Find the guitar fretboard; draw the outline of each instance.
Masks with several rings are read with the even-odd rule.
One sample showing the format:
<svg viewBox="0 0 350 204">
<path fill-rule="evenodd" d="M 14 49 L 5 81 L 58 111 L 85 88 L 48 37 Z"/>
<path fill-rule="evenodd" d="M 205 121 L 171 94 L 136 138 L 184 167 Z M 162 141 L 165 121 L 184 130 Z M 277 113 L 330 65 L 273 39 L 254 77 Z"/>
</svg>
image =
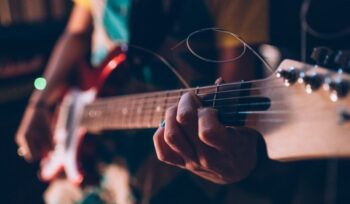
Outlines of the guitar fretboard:
<svg viewBox="0 0 350 204">
<path fill-rule="evenodd" d="M 148 93 L 114 97 L 96 100 L 95 102 L 86 106 L 82 118 L 82 125 L 88 129 L 95 130 L 111 130 L 134 129 L 157 128 L 165 116 L 165 113 L 168 108 L 177 104 L 183 94 L 190 91 L 198 95 L 204 107 L 212 107 L 218 109 L 220 115 L 220 112 L 231 112 L 229 119 L 223 116 L 221 118 L 224 123 L 232 123 L 237 125 L 244 116 L 237 113 L 247 108 L 235 106 L 230 106 L 230 104 L 240 104 L 245 95 L 249 92 L 249 84 L 242 82 L 244 83 L 226 84 L 224 86 L 218 85 L 196 88 Z M 245 102 L 247 107 L 251 104 L 251 100 Z"/>
</svg>

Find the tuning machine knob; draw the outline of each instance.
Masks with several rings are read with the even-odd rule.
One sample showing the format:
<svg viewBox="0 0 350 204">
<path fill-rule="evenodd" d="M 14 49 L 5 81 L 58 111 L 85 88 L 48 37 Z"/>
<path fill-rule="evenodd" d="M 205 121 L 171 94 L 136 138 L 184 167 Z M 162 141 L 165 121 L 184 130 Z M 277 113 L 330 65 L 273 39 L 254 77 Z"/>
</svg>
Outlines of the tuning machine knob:
<svg viewBox="0 0 350 204">
<path fill-rule="evenodd" d="M 293 84 L 297 81 L 299 77 L 300 71 L 294 68 L 295 67 L 291 67 L 287 69 L 282 69 L 277 72 L 277 77 L 279 77 L 283 78 L 284 84 L 287 86 L 289 86 Z"/>
<path fill-rule="evenodd" d="M 331 100 L 335 102 L 336 100 L 337 102 L 338 98 L 342 98 L 346 96 L 348 93 L 350 89 L 350 82 L 345 80 L 339 79 L 335 80 L 334 80 L 329 83 L 330 96 Z"/>
<path fill-rule="evenodd" d="M 305 74 L 301 76 L 306 88 L 306 92 L 308 93 L 312 93 L 314 91 L 318 90 L 322 85 L 324 81 L 324 76 L 317 73 L 313 73 L 311 74 Z"/>
<path fill-rule="evenodd" d="M 325 47 L 315 47 L 310 57 L 315 61 L 317 65 L 322 65 L 320 66 L 326 65 L 328 64 L 330 59 L 333 54 L 334 53 L 332 49 Z"/>
<path fill-rule="evenodd" d="M 339 50 L 335 56 L 334 61 L 337 65 L 339 65 L 342 69 L 349 70 L 350 72 L 350 50 L 340 50 L 340 52 Z"/>
</svg>

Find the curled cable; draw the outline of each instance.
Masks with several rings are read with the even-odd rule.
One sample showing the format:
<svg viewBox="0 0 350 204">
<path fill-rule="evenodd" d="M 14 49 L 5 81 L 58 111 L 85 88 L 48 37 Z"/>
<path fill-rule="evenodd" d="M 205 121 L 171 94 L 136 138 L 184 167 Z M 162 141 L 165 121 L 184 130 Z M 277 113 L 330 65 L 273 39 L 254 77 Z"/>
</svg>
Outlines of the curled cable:
<svg viewBox="0 0 350 204">
<path fill-rule="evenodd" d="M 248 48 L 271 72 L 273 72 L 273 68 L 271 66 L 267 61 L 263 59 L 263 57 L 256 52 L 249 44 L 244 41 L 241 37 L 234 33 L 220 28 L 211 27 L 209 28 L 204 28 L 194 31 L 187 36 L 187 38 L 181 41 L 176 45 L 172 48 L 172 50 L 174 49 L 185 42 L 186 44 L 187 49 L 191 52 L 191 54 L 200 59 L 206 62 L 213 63 L 226 63 L 235 61 L 241 58 L 245 53 Z M 221 60 L 217 60 L 204 57 L 200 55 L 192 49 L 191 45 L 190 44 L 190 39 L 195 35 L 206 31 L 211 31 L 223 33 L 231 35 L 241 43 L 243 44 L 243 49 L 241 53 L 236 57 L 228 59 Z"/>
</svg>

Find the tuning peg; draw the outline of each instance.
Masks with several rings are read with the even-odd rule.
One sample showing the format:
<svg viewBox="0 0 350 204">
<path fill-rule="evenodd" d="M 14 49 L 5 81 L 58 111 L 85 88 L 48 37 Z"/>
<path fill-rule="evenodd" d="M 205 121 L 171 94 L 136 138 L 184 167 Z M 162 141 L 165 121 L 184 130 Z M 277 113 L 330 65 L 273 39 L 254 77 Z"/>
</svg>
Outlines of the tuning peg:
<svg viewBox="0 0 350 204">
<path fill-rule="evenodd" d="M 277 77 L 282 77 L 284 79 L 284 83 L 286 86 L 290 86 L 290 85 L 295 83 L 298 80 L 300 71 L 294 68 L 295 67 L 291 67 L 287 69 L 288 70 L 283 69 L 277 72 Z"/>
<path fill-rule="evenodd" d="M 315 73 L 311 74 L 304 75 L 302 79 L 305 84 L 306 88 L 306 92 L 308 93 L 312 93 L 314 91 L 319 89 L 322 85 L 324 81 L 324 77 L 322 75 Z"/>
<path fill-rule="evenodd" d="M 337 65 L 339 65 L 342 69 L 346 70 L 350 70 L 350 50 L 340 50 L 340 52 L 339 50 L 335 56 L 334 61 Z"/>
<path fill-rule="evenodd" d="M 315 61 L 317 65 L 322 65 L 320 66 L 327 65 L 329 61 L 329 60 L 334 52 L 330 48 L 324 47 L 315 47 L 313 50 L 312 55 L 311 53 L 311 58 Z"/>
<path fill-rule="evenodd" d="M 337 102 L 338 98 L 342 98 L 346 96 L 348 94 L 350 87 L 350 82 L 345 80 L 339 79 L 338 79 L 331 81 L 329 84 L 330 96 L 331 100 L 335 102 L 336 100 Z"/>
</svg>

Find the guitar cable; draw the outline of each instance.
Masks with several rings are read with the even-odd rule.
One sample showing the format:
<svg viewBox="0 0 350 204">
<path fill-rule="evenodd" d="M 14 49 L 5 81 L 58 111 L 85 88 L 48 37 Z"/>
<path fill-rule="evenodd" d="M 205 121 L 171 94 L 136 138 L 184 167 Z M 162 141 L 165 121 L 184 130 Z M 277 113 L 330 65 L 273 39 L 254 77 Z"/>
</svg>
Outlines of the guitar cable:
<svg viewBox="0 0 350 204">
<path fill-rule="evenodd" d="M 213 63 L 226 63 L 235 61 L 241 58 L 245 54 L 247 49 L 249 49 L 265 66 L 273 74 L 274 70 L 270 64 L 256 51 L 242 38 L 238 35 L 225 29 L 213 27 L 208 27 L 210 28 L 204 28 L 194 31 L 188 35 L 185 39 L 181 41 L 170 50 L 173 50 L 185 42 L 187 48 L 191 53 L 193 55 L 199 59 L 206 62 Z M 195 35 L 206 31 L 212 31 L 220 33 L 222 33 L 230 35 L 240 42 L 243 46 L 243 50 L 242 51 L 238 56 L 233 58 L 220 60 L 212 59 L 207 58 L 200 55 L 192 49 L 191 45 L 190 44 L 190 39 Z"/>
</svg>

